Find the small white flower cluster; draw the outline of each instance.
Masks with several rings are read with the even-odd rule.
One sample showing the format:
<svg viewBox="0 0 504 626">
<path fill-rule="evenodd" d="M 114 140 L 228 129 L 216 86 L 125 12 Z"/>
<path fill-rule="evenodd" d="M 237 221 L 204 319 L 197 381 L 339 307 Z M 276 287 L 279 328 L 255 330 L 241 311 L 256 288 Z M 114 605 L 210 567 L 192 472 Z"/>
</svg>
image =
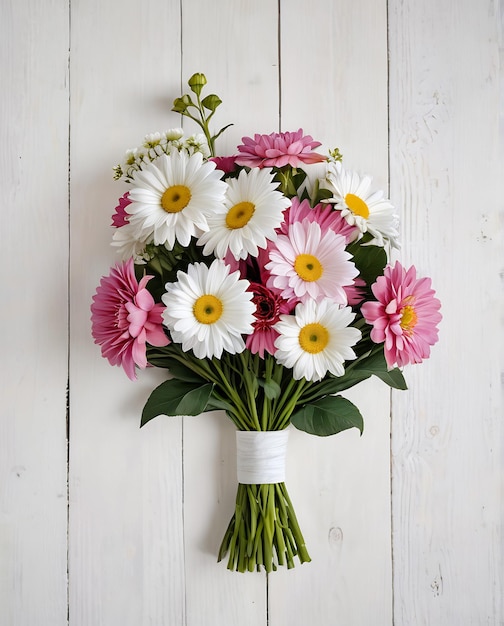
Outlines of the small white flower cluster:
<svg viewBox="0 0 504 626">
<path fill-rule="evenodd" d="M 143 143 L 138 147 L 127 150 L 123 162 L 114 167 L 114 179 L 117 180 L 124 178 L 130 183 L 135 172 L 143 169 L 144 164 L 152 162 L 163 154 L 169 155 L 174 151 L 185 152 L 188 156 L 200 152 L 204 158 L 210 157 L 210 151 L 204 134 L 194 134 L 184 139 L 184 131 L 180 128 L 173 128 L 162 133 L 160 132 L 152 133 L 145 136 Z"/>
</svg>

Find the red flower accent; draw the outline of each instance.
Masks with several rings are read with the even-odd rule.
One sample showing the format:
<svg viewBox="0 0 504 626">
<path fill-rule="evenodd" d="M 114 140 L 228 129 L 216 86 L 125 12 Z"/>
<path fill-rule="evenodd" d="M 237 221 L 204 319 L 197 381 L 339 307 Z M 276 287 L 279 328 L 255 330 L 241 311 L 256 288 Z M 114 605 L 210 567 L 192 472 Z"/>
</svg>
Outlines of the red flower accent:
<svg viewBox="0 0 504 626">
<path fill-rule="evenodd" d="M 273 355 L 276 350 L 274 343 L 279 333 L 273 329 L 273 325 L 280 320 L 280 315 L 290 313 L 290 308 L 287 302 L 264 286 L 258 283 L 251 283 L 248 290 L 253 292 L 252 302 L 256 305 L 256 310 L 254 314 L 255 320 L 253 324 L 253 333 L 247 336 L 246 343 L 246 347 L 253 353 L 258 353 L 261 358 L 264 358 L 264 353 L 267 352 Z"/>
</svg>

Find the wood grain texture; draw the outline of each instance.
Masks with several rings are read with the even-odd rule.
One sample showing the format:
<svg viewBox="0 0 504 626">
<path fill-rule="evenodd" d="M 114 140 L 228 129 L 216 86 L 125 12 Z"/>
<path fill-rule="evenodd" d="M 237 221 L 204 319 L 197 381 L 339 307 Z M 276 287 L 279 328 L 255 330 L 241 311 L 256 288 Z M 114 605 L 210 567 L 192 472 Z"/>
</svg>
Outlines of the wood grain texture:
<svg viewBox="0 0 504 626">
<path fill-rule="evenodd" d="M 68 289 L 67 284 L 68 247 L 68 5 L 64 2 L 29 1 L 24 3 L 6 2 L 2 4 L 0 70 L 2 85 L 0 164 L 4 193 L 2 202 L 0 283 L 2 287 L 0 321 L 3 361 L 0 382 L 0 624 L 26 626 L 37 623 L 66 625 L 67 600 L 66 583 L 66 414 Z"/>
<path fill-rule="evenodd" d="M 70 591 L 70 622 L 73 626 L 146 625 L 167 626 L 185 621 L 182 485 L 182 419 L 159 420 L 139 431 L 141 409 L 152 389 L 165 378 L 162 371 L 143 371 L 136 382 L 129 381 L 122 369 L 111 367 L 90 339 L 90 301 L 100 278 L 118 258 L 110 245 L 112 234 L 110 219 L 118 199 L 128 187 L 113 180 L 112 167 L 122 160 L 125 150 L 140 145 L 147 133 L 179 126 L 178 116 L 170 112 L 173 97 L 180 91 L 180 10 L 177 2 L 155 2 L 141 6 L 132 1 L 118 2 L 72 2 L 71 105 L 71 200 L 71 364 L 70 536 L 69 551 Z M 169 36 L 161 36 L 160 24 Z"/>
<path fill-rule="evenodd" d="M 390 624 L 392 614 L 389 455 L 389 427 L 390 395 L 387 387 L 373 380 L 345 394 L 359 406 L 366 422 L 362 439 L 356 430 L 325 439 L 293 431 L 289 450 L 288 483 L 313 561 L 292 571 L 278 572 L 270 578 L 270 618 L 273 625 L 312 623 L 328 626 L 336 624 Z M 301 126 L 324 146 L 318 150 L 340 147 L 347 167 L 375 176 L 378 185 L 386 185 L 388 173 L 387 144 L 387 70 L 386 3 L 361 1 L 351 4 L 327 1 L 310 4 L 301 1 L 281 3 L 281 112 L 282 130 L 296 130 Z M 298 37 L 300 23 L 306 46 L 300 45 Z M 366 42 L 366 46 L 355 46 L 356 39 Z"/>
<path fill-rule="evenodd" d="M 89 0 L 5 1 L 2 6 L 0 67 L 2 76 L 0 169 L 8 191 L 3 203 L 0 324 L 4 359 L 0 386 L 0 626 L 335 626 L 473 626 L 504 625 L 504 460 L 502 330 L 504 112 L 502 108 L 502 4 L 494 0 L 431 1 L 255 0 L 151 0 L 146 3 Z M 230 573 L 215 557 L 233 508 L 236 489 L 235 432 L 232 424 L 222 413 L 180 418 L 158 418 L 139 430 L 140 411 L 151 390 L 166 377 L 161 370 L 144 371 L 133 384 L 119 368 L 111 368 L 90 338 L 90 302 L 98 282 L 117 258 L 110 244 L 110 217 L 125 186 L 112 180 L 112 167 L 148 133 L 182 125 L 181 118 L 169 110 L 191 74 L 202 70 L 223 102 L 215 117 L 216 128 L 234 122 L 218 142 L 219 154 L 232 154 L 243 136 L 302 127 L 327 148 L 340 147 L 347 167 L 373 175 L 377 186 L 386 190 L 402 213 L 402 260 L 431 277 L 444 307 L 439 342 L 426 364 L 405 370 L 410 390 L 392 394 L 378 381 L 368 381 L 346 394 L 360 407 L 366 424 L 363 437 L 351 430 L 332 438 L 316 438 L 292 429 L 287 460 L 287 483 L 313 562 L 271 575 Z M 66 441 L 66 382 L 70 378 L 70 444 L 68 468 Z M 198 130 L 183 120 L 188 134 Z"/>
<path fill-rule="evenodd" d="M 408 368 L 410 391 L 393 398 L 394 595 L 396 624 L 502 624 L 503 554 L 502 540 L 503 446 L 501 369 L 502 365 L 502 226 L 498 221 L 502 207 L 503 177 L 502 147 L 499 143 L 499 110 L 498 3 L 489 2 L 424 2 L 389 2 L 390 30 L 391 193 L 401 199 L 404 248 L 401 255 L 408 265 L 413 261 L 422 275 L 431 275 L 443 305 L 441 340 L 430 361 L 417 368 Z"/>
<path fill-rule="evenodd" d="M 253 626 L 267 623 L 266 579 L 264 574 L 237 574 L 226 569 L 226 562 L 216 563 L 216 556 L 225 531 L 233 513 L 237 487 L 236 471 L 235 428 L 223 413 L 184 419 L 184 500 L 187 622 L 188 626 L 205 626 L 209 623 L 234 624 Z M 278 128 L 278 19 L 276 3 L 266 0 L 257 2 L 229 0 L 212 3 L 202 3 L 197 0 L 185 0 L 182 6 L 183 50 L 182 74 L 185 80 L 195 72 L 203 71 L 209 81 L 207 93 L 217 93 L 223 102 L 214 119 L 215 130 L 229 123 L 234 123 L 218 140 L 217 149 L 220 155 L 234 154 L 244 135 L 272 132 Z"/>
</svg>

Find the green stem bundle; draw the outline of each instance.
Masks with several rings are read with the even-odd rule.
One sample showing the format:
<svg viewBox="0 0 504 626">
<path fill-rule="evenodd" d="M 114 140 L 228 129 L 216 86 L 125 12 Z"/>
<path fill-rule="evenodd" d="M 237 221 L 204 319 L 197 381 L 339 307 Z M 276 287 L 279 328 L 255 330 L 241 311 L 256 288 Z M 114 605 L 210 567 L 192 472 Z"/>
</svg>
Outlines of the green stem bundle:
<svg viewBox="0 0 504 626">
<path fill-rule="evenodd" d="M 244 572 L 260 571 L 262 566 L 268 572 L 275 571 L 278 566 L 286 566 L 290 569 L 295 566 L 294 559 L 296 555 L 301 563 L 311 561 L 290 499 L 284 482 L 273 484 L 249 485 L 239 483 L 237 493 L 235 511 L 227 529 L 220 547 L 218 558 L 219 562 L 228 554 L 227 568 L 233 571 Z"/>
</svg>

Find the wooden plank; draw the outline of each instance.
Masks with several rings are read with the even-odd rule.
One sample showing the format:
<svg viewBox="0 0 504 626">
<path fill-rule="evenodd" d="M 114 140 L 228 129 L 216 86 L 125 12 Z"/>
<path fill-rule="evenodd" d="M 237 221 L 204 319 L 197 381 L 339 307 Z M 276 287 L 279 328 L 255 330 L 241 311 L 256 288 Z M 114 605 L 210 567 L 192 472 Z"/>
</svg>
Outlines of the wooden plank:
<svg viewBox="0 0 504 626">
<path fill-rule="evenodd" d="M 387 624 L 391 622 L 392 603 L 391 578 L 389 445 L 389 389 L 379 382 L 370 381 L 346 393 L 361 409 L 365 423 L 364 436 L 349 431 L 323 440 L 293 430 L 288 461 L 288 484 L 313 562 L 270 576 L 270 623 L 274 626 L 308 623 L 327 624 Z M 349 3 L 329 0 L 313 3 L 291 0 L 281 3 L 281 121 L 282 131 L 302 129 L 324 144 L 320 151 L 340 147 L 347 168 L 373 175 L 378 188 L 386 189 L 388 173 L 387 100 L 387 27 L 385 2 L 363 1 Z"/>
<path fill-rule="evenodd" d="M 502 289 L 499 274 L 502 269 L 502 226 L 498 217 L 503 191 L 502 127 L 499 117 L 499 19 L 498 3 L 450 2 L 389 2 L 390 36 L 391 192 L 400 199 L 403 213 L 403 259 L 416 265 L 421 275 L 431 275 L 444 309 L 439 342 L 430 361 L 417 368 L 407 368 L 410 391 L 393 398 L 393 468 L 394 606 L 395 624 L 501 624 L 504 620 L 503 596 L 502 487 L 503 432 L 502 419 Z"/>
<path fill-rule="evenodd" d="M 99 348 L 92 343 L 89 318 L 91 298 L 100 279 L 117 259 L 111 245 L 110 217 L 119 198 L 128 188 L 112 179 L 112 167 L 122 159 L 126 149 L 139 145 L 147 133 L 178 126 L 178 116 L 170 112 L 173 97 L 180 91 L 180 11 L 178 2 L 152 2 L 141 6 L 129 0 L 121 3 L 83 2 L 72 3 L 72 29 L 71 78 L 72 82 L 71 271 L 72 299 L 70 505 L 70 624 L 75 625 L 171 625 L 185 621 L 182 488 L 182 420 L 159 419 L 139 431 L 140 411 L 151 390 L 164 378 L 162 371 L 151 370 L 140 373 L 138 382 L 131 383 L 121 369 L 111 367 L 100 355 Z"/>
<path fill-rule="evenodd" d="M 68 207 L 67 184 L 68 160 L 68 3 L 60 1 L 43 2 L 32 0 L 21 3 L 7 2 L 2 5 L 0 72 L 2 79 L 2 142 L 0 146 L 0 160 L 4 186 L 0 235 L 3 257 L 0 269 L 2 304 L 0 308 L 3 360 L 0 390 L 0 623 L 26 626 L 34 624 L 61 626 L 67 623 L 66 546 L 67 525 L 66 486 L 66 441 L 67 325 Z"/>
<path fill-rule="evenodd" d="M 227 571 L 225 562 L 217 564 L 216 557 L 220 543 L 233 512 L 237 486 L 235 451 L 235 430 L 229 419 L 217 414 L 184 419 L 184 490 L 187 620 L 188 626 L 223 624 L 257 625 L 267 623 L 265 574 L 241 574 Z M 228 0 L 215 3 L 202 3 L 197 0 L 185 0 L 182 6 L 183 41 L 182 74 L 184 81 L 196 71 L 204 72 L 209 82 L 206 93 L 217 93 L 224 101 L 215 117 L 215 130 L 229 123 L 234 123 L 217 142 L 218 153 L 222 155 L 235 153 L 243 135 L 271 132 L 278 129 L 278 60 L 276 3 L 268 1 Z"/>
</svg>

